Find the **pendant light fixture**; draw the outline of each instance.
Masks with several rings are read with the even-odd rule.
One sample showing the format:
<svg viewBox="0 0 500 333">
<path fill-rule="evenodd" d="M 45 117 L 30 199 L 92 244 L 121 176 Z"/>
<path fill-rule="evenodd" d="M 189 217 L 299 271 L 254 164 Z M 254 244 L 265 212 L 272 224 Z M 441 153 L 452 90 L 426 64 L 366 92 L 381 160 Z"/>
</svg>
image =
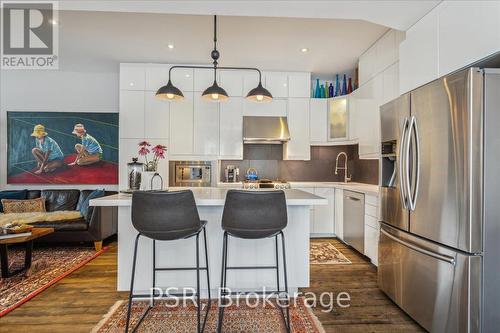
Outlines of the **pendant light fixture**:
<svg viewBox="0 0 500 333">
<path fill-rule="evenodd" d="M 256 102 L 270 102 L 273 98 L 270 92 L 262 86 L 261 80 L 262 76 L 260 70 L 256 68 L 234 67 L 218 67 L 218 61 L 220 54 L 217 48 L 217 17 L 215 14 L 214 19 L 214 48 L 211 53 L 211 57 L 213 61 L 213 66 L 196 66 L 180 65 L 172 66 L 169 70 L 169 77 L 167 85 L 160 87 L 156 94 L 157 98 L 170 101 L 178 101 L 184 99 L 184 96 L 181 90 L 174 86 L 171 80 L 171 73 L 173 69 L 180 68 L 203 69 L 214 70 L 214 83 L 202 93 L 202 97 L 204 100 L 217 102 L 226 101 L 229 99 L 227 92 L 217 84 L 217 70 L 246 70 L 257 71 L 259 76 L 259 82 L 256 88 L 252 89 L 247 95 L 245 99 Z"/>
</svg>

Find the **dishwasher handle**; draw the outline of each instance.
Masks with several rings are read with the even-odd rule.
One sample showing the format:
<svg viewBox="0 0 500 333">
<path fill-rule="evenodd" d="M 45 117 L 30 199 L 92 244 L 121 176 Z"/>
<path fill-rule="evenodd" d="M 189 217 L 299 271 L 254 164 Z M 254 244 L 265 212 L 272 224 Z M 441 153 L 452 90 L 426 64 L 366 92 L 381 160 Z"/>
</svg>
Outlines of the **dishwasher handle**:
<svg viewBox="0 0 500 333">
<path fill-rule="evenodd" d="M 360 201 L 360 199 L 355 197 L 349 196 L 344 196 L 344 198 L 355 201 Z"/>
</svg>

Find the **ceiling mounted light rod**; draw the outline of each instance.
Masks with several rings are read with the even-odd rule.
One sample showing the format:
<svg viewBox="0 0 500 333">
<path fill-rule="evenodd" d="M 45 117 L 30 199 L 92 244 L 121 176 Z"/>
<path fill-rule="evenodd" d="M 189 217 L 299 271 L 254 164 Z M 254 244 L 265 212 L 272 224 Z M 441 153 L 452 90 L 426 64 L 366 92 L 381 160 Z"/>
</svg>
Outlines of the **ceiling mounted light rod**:
<svg viewBox="0 0 500 333">
<path fill-rule="evenodd" d="M 262 74 L 260 70 L 256 68 L 246 67 L 230 67 L 218 66 L 218 60 L 220 57 L 220 53 L 217 49 L 217 16 L 214 14 L 214 47 L 211 53 L 212 62 L 213 66 L 203 66 L 175 65 L 169 68 L 168 81 L 167 85 L 161 87 L 156 94 L 157 98 L 174 101 L 177 100 L 182 100 L 184 96 L 181 90 L 174 86 L 171 81 L 171 76 L 172 70 L 179 68 L 198 69 L 205 69 L 214 70 L 214 83 L 203 92 L 202 97 L 207 100 L 214 101 L 225 101 L 229 98 L 227 92 L 217 84 L 217 70 L 242 70 L 257 71 L 259 75 L 259 82 L 257 87 L 253 89 L 247 94 L 246 99 L 257 102 L 262 102 L 271 101 L 273 97 L 269 91 L 262 86 Z"/>
</svg>

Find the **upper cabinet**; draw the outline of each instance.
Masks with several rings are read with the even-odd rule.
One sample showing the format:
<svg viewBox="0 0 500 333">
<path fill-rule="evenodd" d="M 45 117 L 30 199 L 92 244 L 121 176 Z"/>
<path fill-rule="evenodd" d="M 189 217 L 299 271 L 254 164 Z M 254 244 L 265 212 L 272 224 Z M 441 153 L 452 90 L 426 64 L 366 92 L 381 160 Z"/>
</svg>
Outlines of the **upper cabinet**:
<svg viewBox="0 0 500 333">
<path fill-rule="evenodd" d="M 309 114 L 309 98 L 288 98 L 288 105 L 287 116 L 291 140 L 285 144 L 283 149 L 284 153 L 284 160 L 310 160 L 310 140 L 309 129 L 310 131 L 309 123 L 310 119 Z"/>
<path fill-rule="evenodd" d="M 438 15 L 437 11 L 432 11 L 413 26 L 406 32 L 406 39 L 401 43 L 400 48 L 399 72 L 400 74 L 400 95 L 433 80 L 438 77 Z"/>
<path fill-rule="evenodd" d="M 328 99 L 312 98 L 310 101 L 310 141 L 311 145 L 327 143 L 328 139 L 328 106 L 327 108 Z"/>
<path fill-rule="evenodd" d="M 265 72 L 265 82 L 263 83 L 266 89 L 270 91 L 274 98 L 285 98 L 289 97 L 288 94 L 288 74 L 283 72 Z"/>
<path fill-rule="evenodd" d="M 131 64 L 120 64 L 120 90 L 145 90 L 146 71 L 143 66 L 138 66 Z"/>
<path fill-rule="evenodd" d="M 246 72 L 233 70 L 221 70 L 219 73 L 219 81 L 220 86 L 224 87 L 229 96 L 245 96 L 250 91 L 244 91 L 244 76 Z"/>
<path fill-rule="evenodd" d="M 295 73 L 289 73 L 288 78 L 288 97 L 309 98 L 311 95 L 311 77 L 310 73 L 302 73 L 299 72 Z"/>
<path fill-rule="evenodd" d="M 439 49 L 439 72 L 438 77 L 445 75 L 470 64 L 499 51 L 500 51 L 500 1 L 445 1 L 438 7 L 439 17 L 439 27 L 438 31 Z"/>
<path fill-rule="evenodd" d="M 214 79 L 214 71 L 210 69 L 194 69 L 194 91 L 198 92 L 202 92 L 204 91 L 209 87 L 213 85 Z M 219 74 L 221 73 L 216 73 Z"/>
<path fill-rule="evenodd" d="M 285 117 L 287 114 L 287 99 L 278 99 L 274 98 L 271 102 L 259 103 L 251 101 L 245 100 L 243 106 L 243 115 L 246 116 L 276 116 L 274 117 L 280 116 Z"/>
<path fill-rule="evenodd" d="M 194 111 L 193 92 L 186 92 L 184 95 L 184 100 L 173 102 L 165 102 L 170 104 L 170 145 L 169 150 L 171 156 L 180 155 L 194 155 Z"/>
<path fill-rule="evenodd" d="M 243 158 L 243 114 L 243 107 L 244 99 L 241 97 L 231 98 L 220 106 L 220 127 L 219 159 L 231 159 L 242 160 Z"/>
<path fill-rule="evenodd" d="M 328 99 L 328 141 L 345 141 L 349 139 L 349 115 L 348 96 L 343 96 L 339 97 Z"/>
</svg>

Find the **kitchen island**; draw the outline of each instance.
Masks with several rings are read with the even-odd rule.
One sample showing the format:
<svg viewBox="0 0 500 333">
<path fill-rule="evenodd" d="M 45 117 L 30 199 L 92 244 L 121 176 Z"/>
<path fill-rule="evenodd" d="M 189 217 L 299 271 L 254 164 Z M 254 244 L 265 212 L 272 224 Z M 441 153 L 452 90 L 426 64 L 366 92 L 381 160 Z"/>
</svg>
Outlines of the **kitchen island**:
<svg viewBox="0 0 500 333">
<path fill-rule="evenodd" d="M 310 205 L 327 205 L 327 199 L 299 190 L 285 190 L 288 215 L 288 225 L 284 230 L 286 245 L 288 280 L 290 291 L 295 291 L 299 288 L 309 286 L 309 253 Z M 189 188 L 193 191 L 200 218 L 208 222 L 206 228 L 207 233 L 212 297 L 216 297 L 220 281 L 223 229 L 221 227 L 221 220 L 227 189 L 219 188 Z M 90 206 L 118 206 L 118 266 L 117 289 L 121 291 L 129 290 L 131 274 L 134 243 L 137 232 L 132 225 L 131 216 L 131 208 L 132 198 L 130 194 L 119 194 L 90 200 Z M 229 238 L 228 266 L 254 266 L 275 264 L 274 238 L 259 240 L 249 240 Z M 157 266 L 195 267 L 195 237 L 185 240 L 162 242 L 156 242 Z M 232 289 L 260 290 L 264 287 L 269 290 L 276 290 L 276 274 L 274 270 L 234 270 L 228 272 L 228 287 Z M 142 236 L 139 243 L 135 285 L 138 292 L 148 293 L 152 283 L 152 241 Z M 165 288 L 172 287 L 179 288 L 196 286 L 196 271 L 163 271 L 156 274 L 157 287 Z M 206 295 L 206 282 L 202 273 L 201 287 L 202 295 Z M 170 187 L 170 191 L 184 189 Z M 203 259 L 200 265 L 204 265 Z"/>
</svg>

